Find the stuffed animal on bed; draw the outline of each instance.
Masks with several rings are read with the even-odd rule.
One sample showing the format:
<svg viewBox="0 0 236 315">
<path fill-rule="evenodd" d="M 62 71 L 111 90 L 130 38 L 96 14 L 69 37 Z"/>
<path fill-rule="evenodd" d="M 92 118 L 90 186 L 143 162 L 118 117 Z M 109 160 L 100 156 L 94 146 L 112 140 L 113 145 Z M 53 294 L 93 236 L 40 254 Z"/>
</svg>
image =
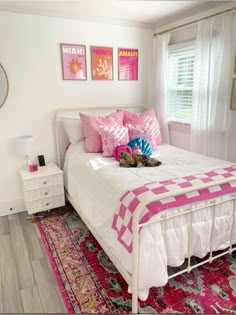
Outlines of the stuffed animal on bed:
<svg viewBox="0 0 236 315">
<path fill-rule="evenodd" d="M 118 161 L 120 160 L 120 156 L 122 152 L 127 152 L 131 154 L 132 154 L 132 149 L 128 146 L 124 144 L 120 144 L 122 145 L 117 145 L 114 149 L 114 158 Z"/>
<path fill-rule="evenodd" d="M 141 148 L 140 150 L 139 146 L 135 145 L 132 151 L 132 155 L 141 155 L 142 153 Z"/>
<path fill-rule="evenodd" d="M 120 167 L 155 167 L 161 165 L 161 162 L 158 160 L 149 156 L 145 155 L 133 155 L 127 152 L 123 151 L 122 151 L 120 155 Z"/>
<path fill-rule="evenodd" d="M 133 150 L 133 154 L 137 154 L 137 149 L 141 151 L 140 155 L 141 154 L 148 155 L 148 156 L 152 154 L 152 150 L 150 142 L 148 140 L 141 138 L 136 138 L 134 139 L 129 141 L 127 145 Z"/>
</svg>

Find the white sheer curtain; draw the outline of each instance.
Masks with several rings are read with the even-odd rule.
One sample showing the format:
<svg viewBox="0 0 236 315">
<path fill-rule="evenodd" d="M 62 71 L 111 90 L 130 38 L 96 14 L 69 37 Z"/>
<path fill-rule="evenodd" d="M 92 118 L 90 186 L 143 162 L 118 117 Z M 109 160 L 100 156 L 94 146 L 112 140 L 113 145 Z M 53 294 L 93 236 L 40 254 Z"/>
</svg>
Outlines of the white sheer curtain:
<svg viewBox="0 0 236 315">
<path fill-rule="evenodd" d="M 152 106 L 157 114 L 157 116 L 161 129 L 162 139 L 164 143 L 169 143 L 169 136 L 167 116 L 167 87 L 168 65 L 168 45 L 170 37 L 170 33 L 164 33 L 166 34 L 159 35 L 154 38 L 153 51 L 153 74 L 152 89 L 151 93 L 152 95 L 151 100 L 151 104 L 148 106 Z"/>
<path fill-rule="evenodd" d="M 235 14 L 226 14 L 204 20 L 198 23 L 194 77 L 193 98 L 192 123 L 191 128 L 191 147 L 192 151 L 217 158 L 227 159 L 228 134 L 230 94 L 232 78 L 232 72 L 234 49 L 235 51 L 233 36 L 235 29 Z"/>
</svg>

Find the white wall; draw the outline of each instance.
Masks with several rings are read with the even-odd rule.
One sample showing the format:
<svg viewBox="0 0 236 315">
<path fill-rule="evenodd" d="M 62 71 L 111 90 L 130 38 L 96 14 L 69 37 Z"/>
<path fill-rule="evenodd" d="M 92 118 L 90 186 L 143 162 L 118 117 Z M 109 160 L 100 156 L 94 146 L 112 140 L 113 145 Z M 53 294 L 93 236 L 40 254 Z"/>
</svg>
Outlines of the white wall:
<svg viewBox="0 0 236 315">
<path fill-rule="evenodd" d="M 23 210 L 20 182 L 18 173 L 19 159 L 15 152 L 15 140 L 18 135 L 32 135 L 37 145 L 37 154 L 44 154 L 47 161 L 56 161 L 53 122 L 56 109 L 64 107 L 90 107 L 126 104 L 147 104 L 147 94 L 149 59 L 152 49 L 152 30 L 111 24 L 105 24 L 74 20 L 12 13 L 0 12 L 0 61 L 6 70 L 10 85 L 9 94 L 6 102 L 0 110 L 0 154 L 1 158 L 0 169 L 0 215 L 6 214 L 9 208 L 14 207 L 12 212 Z M 62 81 L 62 75 L 60 49 L 60 43 L 86 44 L 87 56 L 87 65 L 88 81 Z M 91 81 L 90 54 L 90 45 L 107 46 L 113 47 L 114 81 Z M 139 81 L 117 81 L 117 47 L 139 48 Z"/>
</svg>

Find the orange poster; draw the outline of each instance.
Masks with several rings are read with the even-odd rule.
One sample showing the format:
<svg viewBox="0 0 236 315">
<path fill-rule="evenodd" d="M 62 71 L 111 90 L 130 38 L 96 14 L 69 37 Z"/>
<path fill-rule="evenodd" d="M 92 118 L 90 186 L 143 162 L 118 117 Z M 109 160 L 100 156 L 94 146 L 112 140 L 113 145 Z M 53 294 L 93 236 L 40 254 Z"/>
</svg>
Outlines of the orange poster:
<svg viewBox="0 0 236 315">
<path fill-rule="evenodd" d="M 103 47 L 91 46 L 91 60 L 92 76 L 92 80 L 113 80 L 113 48 L 109 47 Z"/>
</svg>

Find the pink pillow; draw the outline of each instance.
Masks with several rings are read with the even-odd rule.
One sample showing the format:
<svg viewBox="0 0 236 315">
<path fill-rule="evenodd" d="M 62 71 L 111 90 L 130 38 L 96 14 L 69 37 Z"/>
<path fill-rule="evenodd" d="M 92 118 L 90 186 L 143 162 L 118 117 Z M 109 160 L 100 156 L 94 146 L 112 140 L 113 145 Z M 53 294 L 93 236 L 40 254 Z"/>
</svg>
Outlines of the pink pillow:
<svg viewBox="0 0 236 315">
<path fill-rule="evenodd" d="M 114 155 L 114 150 L 116 146 L 123 144 L 127 144 L 129 141 L 128 128 L 124 126 L 107 126 L 102 128 L 101 127 L 100 131 L 102 142 L 103 156 L 106 157 L 110 157 Z"/>
<path fill-rule="evenodd" d="M 159 124 L 154 110 L 151 108 L 141 113 L 136 113 L 122 110 L 118 110 L 118 112 L 123 111 L 124 115 L 124 125 L 127 125 L 129 129 L 129 135 L 131 141 L 135 138 L 143 138 L 149 141 L 152 147 L 153 151 L 157 149 L 158 146 L 162 141 Z"/>
<path fill-rule="evenodd" d="M 130 141 L 136 138 L 140 138 L 145 139 L 150 142 L 153 151 L 155 151 L 157 148 L 159 144 L 160 146 L 161 140 L 161 136 L 159 128 L 158 126 L 158 129 L 153 128 L 153 126 L 147 125 L 146 125 L 142 127 L 137 127 L 128 124 L 127 126 L 128 128 Z"/>
<path fill-rule="evenodd" d="M 115 112 L 105 116 L 97 115 L 80 113 L 80 117 L 82 124 L 84 134 L 85 138 L 85 146 L 88 152 L 92 153 L 101 152 L 102 152 L 102 146 L 101 137 L 99 133 L 99 132 L 102 127 L 109 126 L 123 126 L 123 112 Z"/>
<path fill-rule="evenodd" d="M 143 128 L 139 127 L 138 128 L 133 126 L 133 125 L 128 124 L 127 127 L 128 127 L 128 131 L 130 140 L 136 139 L 137 138 L 141 138 L 146 140 L 150 142 L 151 143 L 149 135 L 146 130 L 143 130 Z"/>
</svg>

